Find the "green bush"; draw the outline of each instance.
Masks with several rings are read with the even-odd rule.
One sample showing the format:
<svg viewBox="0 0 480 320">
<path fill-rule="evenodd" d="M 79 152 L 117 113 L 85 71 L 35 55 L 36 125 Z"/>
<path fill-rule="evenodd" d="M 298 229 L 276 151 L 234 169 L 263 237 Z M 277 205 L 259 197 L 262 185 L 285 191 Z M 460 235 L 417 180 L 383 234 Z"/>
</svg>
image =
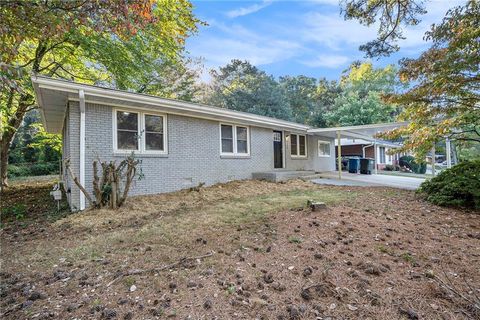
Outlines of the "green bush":
<svg viewBox="0 0 480 320">
<path fill-rule="evenodd" d="M 30 169 L 31 175 L 35 176 L 42 175 L 46 175 L 58 173 L 59 164 L 57 162 L 53 162 L 51 163 L 38 163 L 31 166 Z"/>
<path fill-rule="evenodd" d="M 30 175 L 30 171 L 28 167 L 23 166 L 9 165 L 8 168 L 8 176 L 11 177 L 17 177 L 26 176 Z"/>
<path fill-rule="evenodd" d="M 420 164 L 416 162 L 414 157 L 412 156 L 404 156 L 400 157 L 399 162 L 400 166 L 406 167 L 412 171 L 413 172 L 419 174 L 425 174 L 426 172 L 427 167 L 426 163 L 420 163 Z"/>
<path fill-rule="evenodd" d="M 8 167 L 8 173 L 9 177 L 37 176 L 41 175 L 45 175 L 56 174 L 59 172 L 59 164 L 56 162 L 50 162 L 48 163 L 37 163 L 26 165 L 20 165 L 10 164 Z"/>
<path fill-rule="evenodd" d="M 443 206 L 455 206 L 472 208 L 476 209 L 480 209 L 480 160 L 474 161 L 466 161 L 452 167 L 441 172 L 438 176 L 426 181 L 422 184 L 417 192 L 425 195 L 427 200 L 435 204 Z"/>
</svg>

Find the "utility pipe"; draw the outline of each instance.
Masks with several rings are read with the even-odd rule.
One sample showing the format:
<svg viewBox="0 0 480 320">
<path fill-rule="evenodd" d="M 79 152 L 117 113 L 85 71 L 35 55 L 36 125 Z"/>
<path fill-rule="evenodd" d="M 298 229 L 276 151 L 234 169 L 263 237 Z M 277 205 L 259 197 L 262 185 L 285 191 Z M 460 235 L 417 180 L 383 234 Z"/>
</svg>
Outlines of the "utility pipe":
<svg viewBox="0 0 480 320">
<path fill-rule="evenodd" d="M 80 119 L 80 159 L 79 166 L 80 184 L 85 188 L 85 94 L 83 89 L 79 89 L 79 97 Z M 85 210 L 85 195 L 80 191 L 80 210 Z"/>
<path fill-rule="evenodd" d="M 337 131 L 337 136 L 338 144 L 337 148 L 338 152 L 338 157 L 337 161 L 339 176 L 340 181 L 342 178 L 342 169 L 341 152 L 341 136 L 340 131 Z"/>
</svg>

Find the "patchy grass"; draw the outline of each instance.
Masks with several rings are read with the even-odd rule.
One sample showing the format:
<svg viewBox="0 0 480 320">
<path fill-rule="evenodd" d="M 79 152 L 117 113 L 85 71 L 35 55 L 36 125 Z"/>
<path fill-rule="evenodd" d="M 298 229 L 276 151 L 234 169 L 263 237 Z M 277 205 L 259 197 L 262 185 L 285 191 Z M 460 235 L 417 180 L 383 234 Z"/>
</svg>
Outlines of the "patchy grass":
<svg viewBox="0 0 480 320">
<path fill-rule="evenodd" d="M 197 192 L 180 191 L 174 193 L 131 198 L 125 207 L 117 211 L 103 209 L 69 215 L 57 221 L 43 219 L 40 209 L 37 215 L 26 214 L 23 228 L 14 228 L 8 223 L 2 235 L 1 309 L 7 311 L 3 318 L 10 319 L 47 317 L 54 318 L 106 318 L 112 309 L 120 319 L 132 313 L 134 319 L 166 317 L 176 318 L 238 318 L 251 319 L 302 318 L 365 318 L 400 319 L 408 314 L 427 319 L 445 318 L 464 319 L 475 317 L 475 310 L 440 284 L 438 277 L 449 276 L 448 283 L 468 297 L 471 290 L 465 283 L 474 284 L 480 282 L 478 249 L 480 238 L 480 225 L 470 212 L 435 207 L 416 198 L 413 192 L 377 187 L 370 188 L 321 186 L 302 181 L 293 181 L 277 184 L 259 181 L 242 181 L 202 188 Z M 28 197 L 22 198 L 18 189 L 14 199 L 7 199 L 9 205 L 25 204 L 27 212 L 36 201 Z M 306 205 L 307 200 L 326 202 L 327 209 L 312 213 Z M 25 303 L 35 290 L 46 296 L 21 309 L 15 306 Z M 32 192 L 42 199 L 48 190 Z M 50 215 L 47 207 L 42 215 Z M 143 271 L 132 275 L 128 271 Z M 137 289 L 130 293 L 133 284 Z"/>
</svg>

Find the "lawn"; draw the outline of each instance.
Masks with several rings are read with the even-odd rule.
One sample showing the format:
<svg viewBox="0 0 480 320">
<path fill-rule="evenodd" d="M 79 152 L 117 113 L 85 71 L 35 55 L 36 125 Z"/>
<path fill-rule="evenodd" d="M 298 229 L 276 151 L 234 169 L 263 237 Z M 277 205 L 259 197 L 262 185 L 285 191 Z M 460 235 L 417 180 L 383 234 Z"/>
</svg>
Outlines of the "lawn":
<svg viewBox="0 0 480 320">
<path fill-rule="evenodd" d="M 59 213 L 48 198 L 50 185 L 46 181 L 16 185 L 2 195 L 1 278 L 1 312 L 4 319 L 90 318 L 117 319 L 173 318 L 184 319 L 300 319 L 331 318 L 412 319 L 421 318 L 468 319 L 479 316 L 480 250 L 480 224 L 477 213 L 437 207 L 418 199 L 413 192 L 381 187 L 346 187 L 320 186 L 299 180 L 278 184 L 259 181 L 242 181 L 202 188 L 198 191 L 182 191 L 168 194 L 134 197 L 119 211 L 99 210 L 68 215 L 64 207 Z M 306 205 L 308 199 L 326 202 L 327 209 L 313 213 Z"/>
</svg>

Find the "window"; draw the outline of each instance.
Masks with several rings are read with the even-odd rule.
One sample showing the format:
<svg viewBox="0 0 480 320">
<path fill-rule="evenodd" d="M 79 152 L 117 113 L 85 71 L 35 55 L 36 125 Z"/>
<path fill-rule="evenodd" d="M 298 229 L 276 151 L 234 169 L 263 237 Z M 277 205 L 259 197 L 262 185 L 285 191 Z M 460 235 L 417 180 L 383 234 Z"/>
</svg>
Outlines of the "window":
<svg viewBox="0 0 480 320">
<path fill-rule="evenodd" d="M 298 135 L 294 134 L 291 134 L 291 155 L 293 156 L 297 156 L 298 154 Z"/>
<path fill-rule="evenodd" d="M 326 141 L 320 141 L 319 139 L 318 144 L 318 156 L 321 157 L 330 157 L 330 151 L 331 149 L 330 142 Z"/>
<path fill-rule="evenodd" d="M 138 117 L 138 113 L 129 112 L 117 111 L 116 118 L 117 122 L 117 149 L 126 150 L 138 150 L 139 124 Z"/>
<path fill-rule="evenodd" d="M 379 163 L 385 163 L 385 147 L 379 147 Z"/>
<path fill-rule="evenodd" d="M 307 156 L 306 137 L 305 135 L 291 134 L 290 137 L 291 141 L 290 142 L 291 151 L 290 149 L 291 155 L 293 157 L 305 157 Z"/>
<path fill-rule="evenodd" d="M 249 131 L 248 127 L 235 125 L 225 124 L 220 124 L 221 140 L 221 154 L 226 155 L 240 155 L 242 156 L 249 155 Z"/>
<path fill-rule="evenodd" d="M 163 151 L 164 147 L 163 116 L 149 115 L 145 114 L 145 150 L 150 150 Z"/>
<path fill-rule="evenodd" d="M 242 154 L 247 154 L 248 152 L 248 139 L 247 128 L 245 127 L 236 127 L 236 129 L 237 153 Z"/>
<path fill-rule="evenodd" d="M 166 153 L 166 115 L 161 115 L 119 110 L 114 110 L 114 150 L 117 152 L 126 152 L 137 151 L 140 153 Z"/>
<path fill-rule="evenodd" d="M 222 153 L 233 153 L 233 126 L 229 125 L 221 125 L 221 133 L 222 149 Z"/>
</svg>

